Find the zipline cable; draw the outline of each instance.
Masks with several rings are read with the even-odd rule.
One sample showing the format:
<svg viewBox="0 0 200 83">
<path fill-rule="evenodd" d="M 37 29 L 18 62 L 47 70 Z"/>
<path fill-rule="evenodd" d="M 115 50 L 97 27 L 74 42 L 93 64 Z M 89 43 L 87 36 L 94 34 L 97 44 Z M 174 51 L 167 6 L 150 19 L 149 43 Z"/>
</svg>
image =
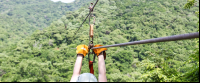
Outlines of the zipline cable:
<svg viewBox="0 0 200 83">
<path fill-rule="evenodd" d="M 73 37 L 74 38 L 76 34 L 82 26 L 84 22 L 85 22 L 88 17 L 88 15 L 89 17 L 92 11 L 90 11 L 86 18 L 85 18 L 83 22 L 80 26 L 78 30 L 76 32 Z M 98 2 L 100 0 L 97 0 L 93 7 L 92 6 L 92 10 L 94 10 L 94 8 Z"/>
<path fill-rule="evenodd" d="M 90 49 L 106 48 L 111 47 L 123 46 L 132 45 L 141 44 L 152 43 L 161 42 L 172 41 L 181 40 L 188 39 L 199 38 L 199 32 L 195 32 L 197 33 L 192 33 L 177 35 L 171 36 L 158 38 L 143 40 L 139 41 L 135 41 L 126 43 L 117 44 L 104 46 L 98 47 L 94 47 Z"/>
</svg>

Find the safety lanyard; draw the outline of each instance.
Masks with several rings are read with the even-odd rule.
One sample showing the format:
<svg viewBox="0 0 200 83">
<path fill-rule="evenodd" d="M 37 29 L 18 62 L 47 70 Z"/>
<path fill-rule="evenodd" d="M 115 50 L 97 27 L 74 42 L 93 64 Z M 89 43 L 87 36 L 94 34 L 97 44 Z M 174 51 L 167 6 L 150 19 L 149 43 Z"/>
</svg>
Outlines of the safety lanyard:
<svg viewBox="0 0 200 83">
<path fill-rule="evenodd" d="M 93 48 L 94 44 L 93 46 L 93 40 L 94 32 L 93 34 L 94 27 L 93 29 L 95 22 L 95 16 L 93 14 L 93 4 L 92 2 L 89 8 L 91 13 L 89 16 L 89 27 L 90 25 L 89 34 L 89 41 L 88 50 L 89 48 L 88 57 L 89 65 L 90 73 L 93 74 L 94 74 L 93 64 L 95 61 L 95 55 L 94 51 L 90 52 L 90 49 Z M 93 24 L 90 24 L 90 18 L 93 17 L 94 19 Z M 94 55 L 93 60 L 92 62 L 90 59 L 90 54 L 93 54 Z"/>
</svg>

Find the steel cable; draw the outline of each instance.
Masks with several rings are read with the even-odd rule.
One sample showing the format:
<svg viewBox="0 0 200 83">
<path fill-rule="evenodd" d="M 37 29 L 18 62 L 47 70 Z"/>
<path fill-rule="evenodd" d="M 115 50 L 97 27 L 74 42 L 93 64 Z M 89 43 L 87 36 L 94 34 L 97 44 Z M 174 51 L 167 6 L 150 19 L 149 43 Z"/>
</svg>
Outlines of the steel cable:
<svg viewBox="0 0 200 83">
<path fill-rule="evenodd" d="M 125 43 L 117 44 L 104 46 L 98 47 L 94 47 L 90 49 L 106 48 L 110 47 L 125 46 L 130 45 L 143 44 L 152 43 L 161 42 L 172 41 L 181 40 L 188 39 L 199 38 L 199 32 L 194 33 L 184 34 L 178 35 L 165 37 L 150 39 L 138 41 L 136 41 Z"/>
<path fill-rule="evenodd" d="M 83 24 L 86 20 L 88 17 L 88 15 L 89 17 L 92 11 L 90 11 L 86 18 L 85 18 L 83 22 L 80 26 L 79 28 L 75 33 L 73 37 L 74 38 L 78 31 L 79 31 Z M 92 9 L 93 11 L 95 7 L 99 0 L 97 0 Z"/>
</svg>

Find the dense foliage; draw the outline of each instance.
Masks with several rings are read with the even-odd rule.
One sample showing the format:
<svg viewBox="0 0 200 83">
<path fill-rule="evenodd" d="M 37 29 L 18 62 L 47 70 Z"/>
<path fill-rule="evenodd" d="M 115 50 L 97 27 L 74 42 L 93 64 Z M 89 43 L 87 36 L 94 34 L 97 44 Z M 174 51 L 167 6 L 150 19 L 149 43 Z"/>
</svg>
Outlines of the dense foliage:
<svg viewBox="0 0 200 83">
<path fill-rule="evenodd" d="M 21 39 L 26 37 L 28 35 L 33 34 L 31 33 L 38 29 L 42 30 L 42 29 L 47 27 L 48 26 L 54 21 L 60 18 L 64 15 L 65 15 L 67 11 L 74 11 L 83 6 L 89 1 L 92 1 L 90 0 L 76 0 L 75 2 L 71 3 L 65 3 L 57 2 L 55 3 L 50 0 L 0 0 L 0 49 L 6 46 L 11 45 L 17 43 L 12 41 L 17 41 Z"/>
<path fill-rule="evenodd" d="M 76 53 L 74 48 L 80 44 L 88 44 L 89 40 L 88 36 L 89 30 L 88 21 L 83 25 L 75 37 L 73 39 L 74 33 L 88 14 L 87 5 L 75 11 L 69 12 L 56 21 L 53 22 L 47 27 L 42 30 L 35 30 L 32 35 L 26 38 L 22 39 L 18 42 L 0 51 L 0 81 L 23 82 L 62 82 L 70 81 L 73 71 L 74 64 L 76 59 Z M 186 4 L 193 0 L 184 1 L 186 0 L 100 0 L 94 11 L 96 18 L 94 34 L 94 44 L 108 45 L 127 42 L 168 36 L 188 33 L 197 32 L 199 19 L 194 12 L 199 10 L 199 4 L 194 3 L 190 7 Z M 199 82 L 199 50 L 198 39 L 193 39 L 189 40 L 185 40 L 138 45 L 108 48 L 106 61 L 107 78 L 109 82 Z M 89 72 L 87 57 L 84 57 L 81 73 Z M 94 65 L 95 76 L 98 77 L 98 66 L 97 61 Z M 5 27 L 5 34 L 7 33 Z M 67 23 L 67 29 L 65 26 Z"/>
</svg>

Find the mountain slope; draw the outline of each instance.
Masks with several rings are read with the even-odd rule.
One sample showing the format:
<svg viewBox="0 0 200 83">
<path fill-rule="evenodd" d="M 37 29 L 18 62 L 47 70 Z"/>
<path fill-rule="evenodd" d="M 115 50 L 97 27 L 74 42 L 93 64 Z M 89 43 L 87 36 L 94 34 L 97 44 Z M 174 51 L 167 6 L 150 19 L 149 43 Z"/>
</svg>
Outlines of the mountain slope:
<svg viewBox="0 0 200 83">
<path fill-rule="evenodd" d="M 51 25 L 44 29 L 35 31 L 30 37 L 23 39 L 16 44 L 4 49 L 0 55 L 0 69 L 1 81 L 11 81 L 15 82 L 28 81 L 32 82 L 43 81 L 51 82 L 49 81 L 63 82 L 70 81 L 73 71 L 74 64 L 76 59 L 76 52 L 73 48 L 80 44 L 88 44 L 89 40 L 88 36 L 89 30 L 88 20 L 87 20 L 73 39 L 74 33 L 78 28 L 88 13 L 88 8 L 81 8 L 73 12 L 69 12 L 60 19 L 51 23 Z M 193 12 L 198 10 L 199 4 L 189 10 L 187 9 L 183 9 L 184 4 L 187 3 L 180 0 L 166 0 L 168 1 L 159 0 L 100 0 L 96 6 L 94 13 L 96 17 L 94 32 L 94 44 L 110 45 L 111 44 L 123 43 L 131 41 L 136 41 L 146 39 L 161 37 L 187 33 L 196 32 L 198 28 L 197 23 L 198 19 Z M 192 65 L 194 65 L 199 62 L 193 61 L 186 63 L 189 59 L 189 55 L 194 54 L 193 50 L 198 47 L 195 40 L 183 40 L 179 41 L 175 41 L 140 45 L 129 46 L 108 48 L 107 53 L 107 58 L 105 61 L 107 70 L 106 75 L 109 82 L 173 82 L 198 81 L 199 73 L 193 74 L 196 80 L 190 79 L 186 79 L 183 77 L 187 72 L 191 70 Z M 88 57 L 84 57 L 81 73 L 85 73 L 89 72 L 88 63 Z M 98 64 L 94 63 L 94 73 L 97 78 L 98 76 Z M 67 28 L 65 28 L 65 24 L 68 24 Z"/>
<path fill-rule="evenodd" d="M 87 2 L 92 1 L 90 0 L 76 0 L 75 2 L 71 3 L 65 3 L 57 2 L 55 3 L 50 0 L 0 0 L 0 27 L 1 31 L 2 29 L 6 30 L 7 33 L 6 34 L 2 34 L 5 32 L 0 31 L 0 40 L 1 38 L 0 45 L 0 49 L 9 45 L 11 45 L 15 43 L 22 38 L 24 38 L 28 35 L 29 35 L 36 30 L 40 29 L 41 30 L 46 27 L 50 25 L 50 23 L 57 19 L 61 18 L 61 16 L 65 15 L 67 11 L 74 11 L 78 9 L 83 6 L 85 6 Z"/>
</svg>

